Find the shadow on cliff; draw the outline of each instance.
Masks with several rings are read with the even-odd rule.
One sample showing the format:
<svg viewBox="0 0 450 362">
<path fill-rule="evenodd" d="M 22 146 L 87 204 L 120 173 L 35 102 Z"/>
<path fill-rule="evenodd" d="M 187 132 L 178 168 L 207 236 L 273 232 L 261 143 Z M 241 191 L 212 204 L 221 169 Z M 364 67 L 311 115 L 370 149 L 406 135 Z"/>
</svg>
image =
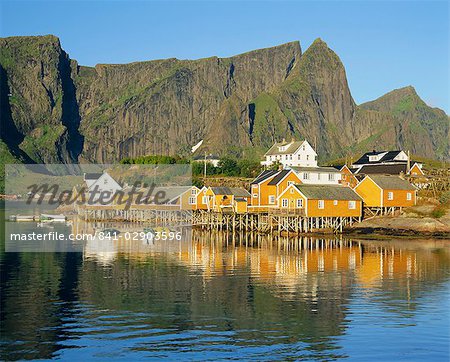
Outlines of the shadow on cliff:
<svg viewBox="0 0 450 362">
<path fill-rule="evenodd" d="M 62 106 L 62 123 L 67 129 L 67 136 L 66 150 L 61 149 L 60 155 L 66 154 L 65 159 L 60 159 L 64 163 L 78 163 L 78 159 L 83 149 L 84 141 L 84 136 L 79 131 L 80 122 L 81 118 L 79 112 L 79 108 L 76 96 L 76 89 L 71 75 L 72 71 L 69 56 L 64 51 L 61 52 L 58 66 L 60 74 L 63 93 Z"/>
<path fill-rule="evenodd" d="M 0 64 L 0 138 L 8 147 L 11 154 L 18 159 L 26 163 L 35 163 L 28 155 L 19 148 L 19 144 L 24 140 L 24 136 L 17 128 L 12 118 L 10 102 L 11 93 L 8 85 L 7 76 L 5 69 Z"/>
</svg>

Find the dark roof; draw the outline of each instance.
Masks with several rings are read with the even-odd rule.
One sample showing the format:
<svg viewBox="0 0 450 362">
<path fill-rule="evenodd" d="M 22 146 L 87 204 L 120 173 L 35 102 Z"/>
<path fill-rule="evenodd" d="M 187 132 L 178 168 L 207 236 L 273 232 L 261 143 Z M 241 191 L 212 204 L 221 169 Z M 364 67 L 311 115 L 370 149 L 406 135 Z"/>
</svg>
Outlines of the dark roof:
<svg viewBox="0 0 450 362">
<path fill-rule="evenodd" d="M 236 197 L 251 197 L 250 193 L 246 190 L 242 188 L 219 187 L 211 187 L 211 190 L 217 195 L 233 195 Z"/>
<path fill-rule="evenodd" d="M 408 181 L 401 178 L 397 176 L 391 175 L 381 175 L 375 174 L 377 175 L 371 175 L 367 176 L 369 177 L 379 186 L 383 189 L 391 190 L 415 190 L 414 186 L 411 185 Z"/>
<path fill-rule="evenodd" d="M 308 199 L 327 200 L 362 200 L 360 196 L 354 191 L 349 187 L 342 186 L 338 185 L 311 185 L 302 184 L 294 186 Z"/>
<path fill-rule="evenodd" d="M 85 173 L 84 176 L 84 180 L 96 180 L 102 176 L 102 173 Z"/>
<path fill-rule="evenodd" d="M 398 175 L 403 172 L 404 173 L 406 173 L 407 165 L 407 163 L 396 163 L 392 164 L 383 164 L 365 165 L 360 168 L 357 172 L 359 174 L 381 174 L 394 175 Z"/>
<path fill-rule="evenodd" d="M 259 174 L 251 183 L 252 184 L 256 184 L 261 182 L 277 174 L 280 171 L 270 170 L 265 170 Z"/>
<path fill-rule="evenodd" d="M 331 173 L 340 173 L 340 171 L 333 167 L 307 167 L 291 166 L 291 170 L 292 169 L 298 172 L 312 172 Z"/>
<path fill-rule="evenodd" d="M 377 163 L 393 161 L 394 161 L 394 158 L 401 152 L 403 152 L 400 150 L 397 150 L 393 151 L 378 151 L 365 153 L 362 157 L 352 164 L 366 164 L 370 163 L 369 158 L 369 156 L 375 156 L 383 153 L 387 153 L 379 160 L 375 162 Z M 399 161 L 402 162 L 406 162 L 404 161 Z"/>
<path fill-rule="evenodd" d="M 292 170 L 285 169 L 281 171 L 267 184 L 270 185 L 276 185 Z"/>
</svg>

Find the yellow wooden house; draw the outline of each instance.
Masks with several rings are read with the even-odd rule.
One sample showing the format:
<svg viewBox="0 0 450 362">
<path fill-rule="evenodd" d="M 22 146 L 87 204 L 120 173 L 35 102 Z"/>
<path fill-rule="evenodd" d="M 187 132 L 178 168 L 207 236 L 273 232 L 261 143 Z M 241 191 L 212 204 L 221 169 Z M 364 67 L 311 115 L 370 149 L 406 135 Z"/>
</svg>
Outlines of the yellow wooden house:
<svg viewBox="0 0 450 362">
<path fill-rule="evenodd" d="M 362 198 L 349 187 L 338 185 L 310 185 L 301 184 L 299 185 L 291 185 L 279 195 L 277 200 L 279 208 L 301 214 L 308 217 L 360 217 L 362 214 Z"/>
<path fill-rule="evenodd" d="M 358 180 L 350 168 L 346 165 L 344 165 L 340 170 L 342 175 L 340 183 L 344 186 L 348 186 L 352 188 L 356 186 L 358 184 Z"/>
<path fill-rule="evenodd" d="M 198 210 L 208 210 L 209 201 L 208 200 L 208 196 L 206 195 L 208 188 L 204 186 L 199 190 L 199 191 L 196 196 L 196 202 L 195 209 Z"/>
<path fill-rule="evenodd" d="M 390 175 L 367 175 L 354 189 L 357 194 L 361 196 L 364 201 L 365 206 L 370 207 L 407 207 L 415 205 L 417 196 L 415 187 L 411 185 L 408 181 L 403 179 L 398 176 Z"/>
<path fill-rule="evenodd" d="M 208 210 L 219 212 L 226 211 L 232 211 L 237 212 L 238 209 L 241 213 L 244 208 L 246 212 L 247 206 L 250 202 L 251 195 L 248 191 L 242 188 L 222 187 L 209 187 L 204 195 L 207 197 L 208 206 Z"/>
<path fill-rule="evenodd" d="M 251 184 L 251 205 L 257 207 L 277 207 L 277 196 L 281 193 L 291 184 L 300 184 L 301 180 L 293 170 L 289 169 L 278 171 L 265 171 L 258 176 Z"/>
<path fill-rule="evenodd" d="M 410 168 L 409 173 L 409 175 L 414 176 L 424 176 L 424 173 L 420 166 L 416 163 L 414 163 L 414 165 Z"/>
</svg>

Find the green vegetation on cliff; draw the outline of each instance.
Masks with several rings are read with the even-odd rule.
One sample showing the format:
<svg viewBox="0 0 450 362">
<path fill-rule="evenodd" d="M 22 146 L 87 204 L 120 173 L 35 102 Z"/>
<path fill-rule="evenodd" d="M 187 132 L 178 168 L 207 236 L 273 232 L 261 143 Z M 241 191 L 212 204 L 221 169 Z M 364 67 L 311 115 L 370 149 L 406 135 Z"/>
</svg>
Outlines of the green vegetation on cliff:
<svg viewBox="0 0 450 362">
<path fill-rule="evenodd" d="M 257 160 L 273 142 L 286 138 L 307 139 L 316 146 L 321 161 L 374 149 L 403 148 L 421 156 L 447 159 L 449 154 L 449 118 L 443 111 L 427 106 L 410 87 L 394 91 L 374 101 L 358 106 L 354 103 L 348 86 L 344 67 L 339 57 L 319 38 L 302 54 L 299 43 L 293 42 L 270 48 L 257 50 L 228 58 L 213 57 L 197 60 L 166 59 L 119 65 L 100 64 L 94 67 L 80 66 L 65 53 L 56 37 L 50 35 L 41 37 L 13 37 L 0 39 L 0 58 L 2 105 L 1 113 L 3 129 L 1 137 L 11 154 L 19 154 L 36 162 L 110 162 L 152 154 L 189 156 L 191 147 L 203 139 L 203 144 L 198 151 Z"/>
</svg>

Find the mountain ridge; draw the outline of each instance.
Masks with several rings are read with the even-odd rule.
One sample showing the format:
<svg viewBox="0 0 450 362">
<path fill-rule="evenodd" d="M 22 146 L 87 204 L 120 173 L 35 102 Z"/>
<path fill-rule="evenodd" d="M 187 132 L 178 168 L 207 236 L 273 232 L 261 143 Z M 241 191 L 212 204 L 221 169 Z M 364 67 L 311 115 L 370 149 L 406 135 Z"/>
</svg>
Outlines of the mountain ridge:
<svg viewBox="0 0 450 362">
<path fill-rule="evenodd" d="M 2 102 L 2 125 L 7 124 L 8 130 L 0 135 L 9 152 L 21 160 L 39 162 L 113 162 L 125 157 L 134 157 L 147 154 L 189 154 L 191 146 L 205 140 L 198 152 L 207 152 L 257 157 L 277 139 L 296 137 L 306 138 L 317 144 L 318 151 L 325 159 L 374 148 L 407 148 L 426 157 L 448 158 L 448 116 L 441 110 L 427 106 L 411 87 L 403 95 L 395 90 L 372 101 L 356 105 L 349 89 L 345 69 L 337 54 L 318 37 L 303 54 L 300 43 L 295 41 L 268 48 L 254 50 L 227 58 L 211 57 L 194 60 L 181 60 L 174 58 L 118 64 L 98 64 L 94 67 L 81 66 L 65 52 L 56 36 L 0 38 L 0 67 Z"/>
</svg>

